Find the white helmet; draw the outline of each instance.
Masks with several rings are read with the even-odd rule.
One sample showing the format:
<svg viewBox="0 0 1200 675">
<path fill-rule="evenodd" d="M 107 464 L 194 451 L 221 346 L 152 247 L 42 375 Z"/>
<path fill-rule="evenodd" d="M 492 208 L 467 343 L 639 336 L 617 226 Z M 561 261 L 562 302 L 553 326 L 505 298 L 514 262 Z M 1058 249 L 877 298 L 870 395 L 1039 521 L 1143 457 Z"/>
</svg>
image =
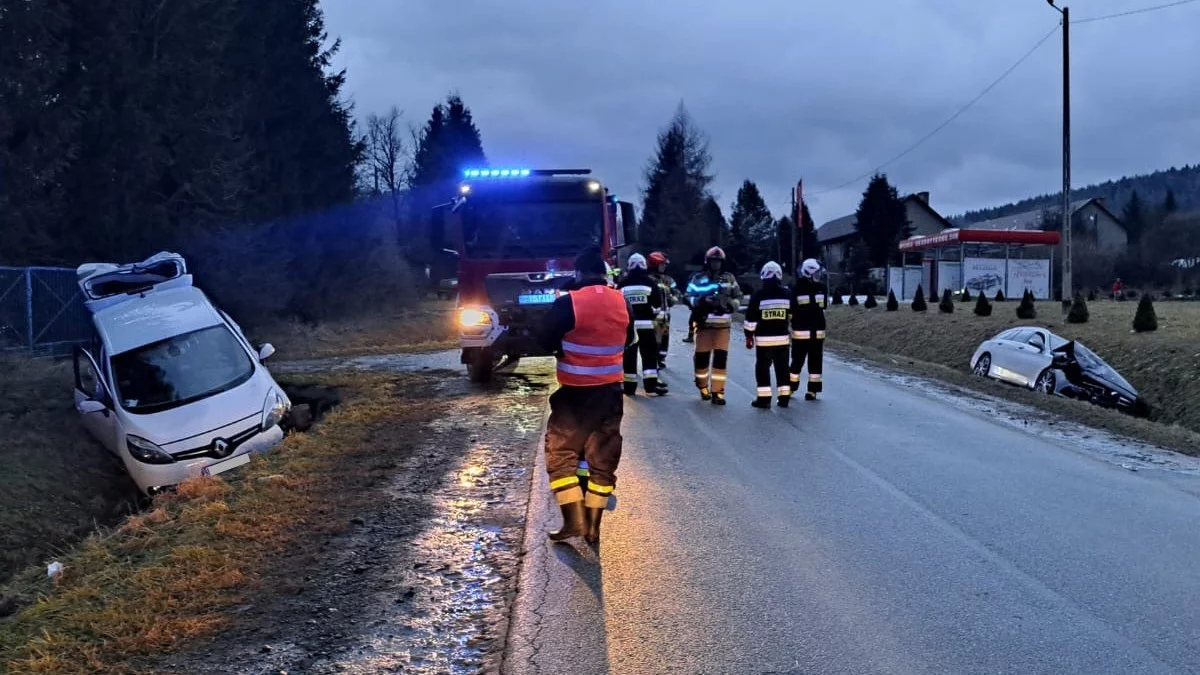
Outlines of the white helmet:
<svg viewBox="0 0 1200 675">
<path fill-rule="evenodd" d="M 800 271 L 801 276 L 811 279 L 815 279 L 821 270 L 821 265 L 817 260 L 809 258 L 803 261 Z"/>
<path fill-rule="evenodd" d="M 628 257 L 627 266 L 628 269 L 636 269 L 647 270 L 647 260 L 642 254 L 636 253 Z"/>
<path fill-rule="evenodd" d="M 764 280 L 771 278 L 782 280 L 783 276 L 783 272 L 780 265 L 773 261 L 768 261 L 762 268 L 760 272 L 760 278 Z"/>
</svg>

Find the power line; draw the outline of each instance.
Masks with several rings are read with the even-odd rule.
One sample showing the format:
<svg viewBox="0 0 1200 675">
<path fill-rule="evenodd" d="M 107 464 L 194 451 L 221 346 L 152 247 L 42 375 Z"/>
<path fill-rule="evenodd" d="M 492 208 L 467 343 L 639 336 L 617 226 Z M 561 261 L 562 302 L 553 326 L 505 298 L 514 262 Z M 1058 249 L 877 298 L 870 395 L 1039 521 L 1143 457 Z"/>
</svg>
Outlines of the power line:
<svg viewBox="0 0 1200 675">
<path fill-rule="evenodd" d="M 1071 24 L 1082 24 L 1112 19 L 1156 11 L 1193 3 L 1199 0 L 1178 0 L 1178 1 L 1160 5 L 1111 14 L 1072 21 Z"/>
<path fill-rule="evenodd" d="M 1022 56 L 981 92 L 938 126 L 900 153 L 866 173 L 838 186 L 810 193 L 813 196 L 836 191 L 857 183 L 908 155 L 936 135 L 978 102 L 1005 79 L 1044 44 L 1060 28 L 1057 24 L 1053 29 L 1039 40 Z M 1185 0 L 1192 3 L 1197 0 Z"/>
</svg>

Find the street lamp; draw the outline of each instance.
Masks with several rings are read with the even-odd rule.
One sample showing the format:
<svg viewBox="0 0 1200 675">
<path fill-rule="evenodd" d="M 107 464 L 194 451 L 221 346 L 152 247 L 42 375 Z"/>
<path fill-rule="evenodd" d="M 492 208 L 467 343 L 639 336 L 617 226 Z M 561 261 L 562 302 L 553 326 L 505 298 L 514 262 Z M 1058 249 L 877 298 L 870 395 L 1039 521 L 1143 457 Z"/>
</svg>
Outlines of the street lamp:
<svg viewBox="0 0 1200 675">
<path fill-rule="evenodd" d="M 1069 7 L 1058 8 L 1055 4 L 1055 0 L 1047 0 L 1048 4 L 1062 15 L 1063 41 L 1063 118 L 1062 133 L 1063 139 L 1062 160 L 1063 164 L 1062 175 L 1063 184 L 1062 191 L 1062 223 L 1063 245 L 1062 268 L 1062 300 L 1066 302 L 1072 300 L 1072 221 L 1070 211 L 1070 174 L 1071 168 L 1070 117 L 1069 36 Z"/>
</svg>

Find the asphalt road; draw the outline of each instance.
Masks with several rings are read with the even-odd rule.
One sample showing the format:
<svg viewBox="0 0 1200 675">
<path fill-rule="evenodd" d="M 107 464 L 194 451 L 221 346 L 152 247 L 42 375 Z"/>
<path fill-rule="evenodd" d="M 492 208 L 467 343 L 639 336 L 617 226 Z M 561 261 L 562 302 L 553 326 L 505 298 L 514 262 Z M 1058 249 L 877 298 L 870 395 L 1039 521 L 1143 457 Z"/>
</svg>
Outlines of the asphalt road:
<svg viewBox="0 0 1200 675">
<path fill-rule="evenodd" d="M 978 406 L 958 405 L 923 386 L 833 360 L 826 369 L 826 392 L 819 402 L 794 401 L 790 410 L 749 408 L 754 389 L 751 354 L 734 341 L 727 408 L 701 402 L 689 382 L 690 347 L 675 341 L 669 365 L 670 396 L 627 403 L 617 509 L 606 517 L 598 556 L 582 543 L 548 545 L 542 533 L 559 523 L 538 464 L 521 583 L 510 628 L 505 672 L 515 674 L 782 673 L 1119 674 L 1200 672 L 1200 506 L 1195 463 L 1184 460 L 1180 470 L 1135 471 L 1034 425 L 1020 429 Z"/>
</svg>

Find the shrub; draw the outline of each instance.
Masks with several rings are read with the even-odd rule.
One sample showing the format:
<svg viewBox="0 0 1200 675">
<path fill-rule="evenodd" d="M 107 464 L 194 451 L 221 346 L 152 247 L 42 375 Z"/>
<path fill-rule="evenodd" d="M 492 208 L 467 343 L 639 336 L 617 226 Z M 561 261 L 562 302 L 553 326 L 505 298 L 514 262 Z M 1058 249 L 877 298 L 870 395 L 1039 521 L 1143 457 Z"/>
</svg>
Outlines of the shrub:
<svg viewBox="0 0 1200 675">
<path fill-rule="evenodd" d="M 843 303 L 842 294 L 839 292 L 834 292 L 831 302 L 832 305 L 842 305 Z"/>
<path fill-rule="evenodd" d="M 873 293 L 868 295 L 864 303 L 864 307 L 868 309 L 876 308 L 878 305 L 875 295 Z"/>
<path fill-rule="evenodd" d="M 1086 302 L 1082 294 L 1076 293 L 1067 316 L 1067 323 L 1079 324 L 1086 323 L 1089 319 L 1089 313 Z"/>
<path fill-rule="evenodd" d="M 998 289 L 993 299 L 994 302 L 1005 302 L 1005 297 L 1003 291 Z"/>
<path fill-rule="evenodd" d="M 939 312 L 949 314 L 954 312 L 954 303 L 950 289 L 945 289 L 939 305 Z"/>
<path fill-rule="evenodd" d="M 985 294 L 981 293 L 977 296 L 976 305 L 973 312 L 978 316 L 984 317 L 992 315 L 992 306 Z"/>
<path fill-rule="evenodd" d="M 1148 332 L 1155 331 L 1158 327 L 1156 314 L 1151 297 L 1148 293 L 1142 297 L 1138 304 L 1132 324 L 1135 331 L 1139 332 Z"/>
<path fill-rule="evenodd" d="M 964 302 L 968 302 L 972 300 L 971 296 L 968 289 L 964 288 L 961 295 L 961 300 Z"/>
<path fill-rule="evenodd" d="M 851 306 L 857 306 L 860 304 L 856 294 L 852 290 L 849 296 L 848 304 Z"/>
<path fill-rule="evenodd" d="M 888 298 L 886 304 L 886 311 L 898 311 L 898 302 L 895 296 L 894 291 L 889 290 L 888 294 Z"/>
<path fill-rule="evenodd" d="M 1097 298 L 1096 293 L 1094 290 L 1090 290 L 1087 296 L 1087 300 L 1090 302 L 1094 302 Z"/>
<path fill-rule="evenodd" d="M 911 304 L 912 310 L 916 312 L 923 312 L 927 310 L 927 304 L 922 287 L 919 284 Z"/>
<path fill-rule="evenodd" d="M 1022 299 L 1016 310 L 1016 314 L 1018 318 L 1027 320 L 1036 318 L 1036 309 L 1033 295 L 1031 291 L 1026 290 L 1022 297 Z"/>
</svg>

